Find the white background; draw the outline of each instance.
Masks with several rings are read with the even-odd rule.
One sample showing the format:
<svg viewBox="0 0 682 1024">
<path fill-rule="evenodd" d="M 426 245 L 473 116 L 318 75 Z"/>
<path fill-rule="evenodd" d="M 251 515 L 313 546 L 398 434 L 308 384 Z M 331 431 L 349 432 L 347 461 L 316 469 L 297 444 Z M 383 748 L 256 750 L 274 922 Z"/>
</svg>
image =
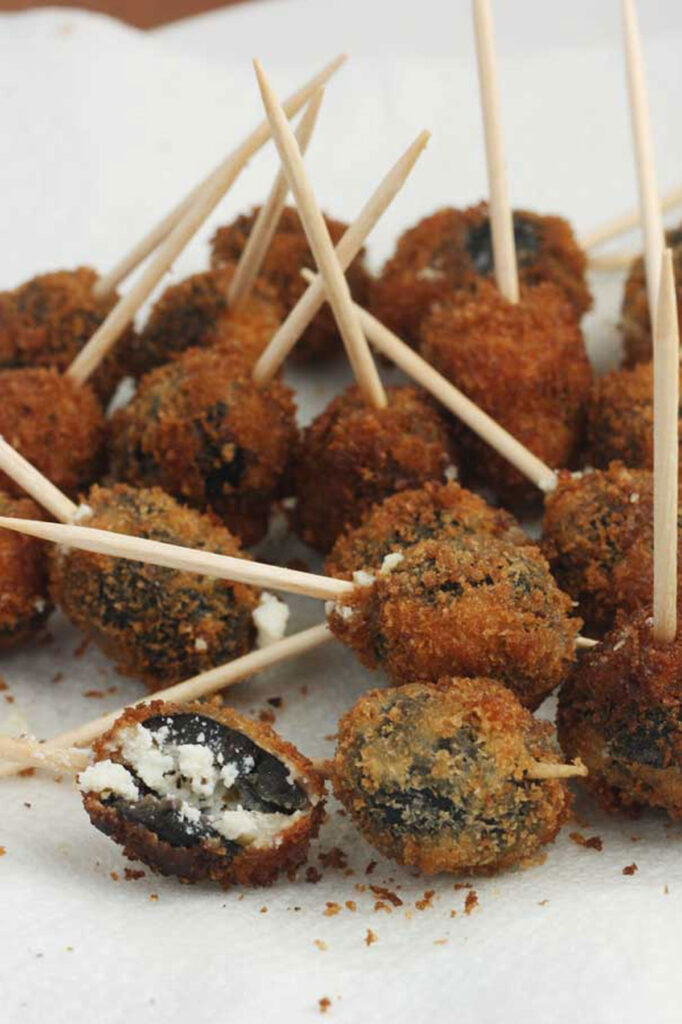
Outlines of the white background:
<svg viewBox="0 0 682 1024">
<path fill-rule="evenodd" d="M 90 827 L 71 786 L 37 778 L 1 783 L 0 798 L 0 1019 L 5 1022 L 231 1021 L 319 1019 L 318 999 L 330 997 L 329 1020 L 408 1022 L 436 1017 L 480 1024 L 495 1021 L 678 1021 L 682 877 L 680 831 L 654 815 L 638 822 L 605 820 L 588 801 L 580 801 L 581 833 L 603 837 L 603 853 L 581 848 L 563 834 L 541 868 L 474 883 L 481 907 L 468 917 L 451 877 L 424 881 L 382 861 L 369 881 L 363 871 L 373 854 L 334 809 L 312 856 L 337 844 L 348 853 L 352 877 L 329 869 L 320 885 L 282 883 L 270 890 L 222 893 L 210 887 L 185 888 L 170 879 L 112 880 L 126 866 L 117 848 Z M 59 10 L 0 18 L 0 149 L 2 181 L 0 283 L 8 287 L 41 270 L 87 262 L 104 269 L 262 116 L 249 58 L 259 55 L 282 96 L 342 49 L 354 58 L 329 87 L 307 164 L 321 203 L 337 217 L 352 218 L 376 183 L 420 129 L 429 127 L 435 135 L 413 177 L 373 236 L 369 257 L 377 267 L 401 230 L 441 204 L 463 205 L 486 194 L 469 3 L 273 0 L 207 15 L 144 35 L 105 19 Z M 615 0 L 558 4 L 532 0 L 496 3 L 503 115 L 514 203 L 570 216 L 579 232 L 635 204 L 635 191 Z M 0 702 L 0 729 L 26 728 L 45 737 L 141 695 L 136 683 L 119 679 L 100 655 L 73 656 L 78 636 L 57 616 L 53 644 L 2 658 L 0 669 L 15 703 Z M 258 712 L 272 695 L 286 698 L 276 726 L 312 757 L 328 752 L 337 717 L 372 680 L 344 650 L 332 646 L 235 689 L 229 698 L 242 710 Z M 679 183 L 682 153 L 679 119 L 682 8 L 675 2 L 648 2 L 642 13 L 661 186 Z M 206 264 L 206 241 L 216 224 L 262 198 L 276 168 L 273 150 L 266 148 L 176 266 L 175 279 Z M 593 281 L 599 304 L 587 323 L 589 349 L 601 367 L 616 358 L 620 279 L 600 277 Z M 319 407 L 347 375 L 342 368 L 295 377 L 303 420 Z M 397 888 L 404 904 L 389 914 L 373 910 L 374 896 L 354 888 L 368 881 Z M 321 619 L 319 604 L 293 601 L 292 630 Z M 265 553 L 284 561 L 297 549 L 273 536 Z M 358 910 L 324 916 L 327 901 L 356 900 Z M 85 690 L 118 689 L 103 700 L 85 699 Z M 431 909 L 415 908 L 425 889 L 435 890 Z M 369 927 L 379 938 L 369 949 L 363 940 Z M 635 875 L 621 874 L 634 861 Z"/>
</svg>

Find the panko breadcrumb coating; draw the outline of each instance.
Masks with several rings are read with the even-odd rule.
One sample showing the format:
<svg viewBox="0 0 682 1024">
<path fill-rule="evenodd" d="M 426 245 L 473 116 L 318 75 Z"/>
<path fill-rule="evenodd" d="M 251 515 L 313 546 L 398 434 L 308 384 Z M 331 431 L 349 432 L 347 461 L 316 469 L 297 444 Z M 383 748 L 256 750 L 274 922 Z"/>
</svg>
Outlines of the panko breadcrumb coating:
<svg viewBox="0 0 682 1024">
<path fill-rule="evenodd" d="M 54 548 L 51 561 L 51 589 L 55 600 L 74 624 L 114 660 L 119 671 L 144 681 L 152 691 L 179 681 L 249 652 L 256 636 L 251 613 L 258 603 L 258 593 L 253 588 L 227 581 L 75 549 Z M 112 488 L 94 487 L 89 494 L 80 521 L 90 527 L 240 557 L 246 557 L 237 540 L 213 517 L 182 506 L 159 489 L 136 490 L 121 484 Z"/>
<path fill-rule="evenodd" d="M 612 627 L 617 610 L 633 611 L 650 604 L 653 582 L 653 476 L 648 470 L 632 470 L 615 461 L 606 469 L 577 474 L 561 473 L 556 490 L 547 495 L 543 528 L 542 546 L 558 584 L 576 601 L 589 635 L 599 636 Z"/>
<path fill-rule="evenodd" d="M 52 609 L 48 591 L 48 552 L 45 545 L 34 538 L 7 530 L 0 530 L 0 650 L 5 651 L 17 647 L 40 632 Z M 15 499 L 0 491 L 0 515 L 35 520 L 43 518 L 40 510 L 29 498 Z"/>
<path fill-rule="evenodd" d="M 621 313 L 621 323 L 624 339 L 624 366 L 631 367 L 642 362 L 647 363 L 651 361 L 653 356 L 651 326 L 646 285 L 646 276 L 643 256 L 639 256 L 633 261 L 626 280 Z M 666 245 L 672 249 L 674 273 L 676 285 L 678 316 L 682 333 L 682 226 L 665 233 Z"/>
<path fill-rule="evenodd" d="M 371 312 L 407 342 L 418 348 L 421 322 L 435 301 L 445 301 L 455 292 L 473 285 L 481 277 L 492 278 L 494 274 L 490 226 L 487 203 L 481 203 L 463 210 L 444 208 L 424 219 L 400 237 L 394 254 L 370 289 Z M 585 281 L 586 257 L 578 245 L 570 225 L 560 217 L 538 215 L 529 211 L 514 211 L 514 232 L 520 280 L 528 286 L 550 281 L 558 286 L 579 317 L 592 305 L 592 299 Z"/>
<path fill-rule="evenodd" d="M 379 410 L 369 407 L 355 385 L 334 398 L 323 412 L 304 430 L 298 446 L 294 467 L 294 492 L 297 499 L 294 515 L 294 527 L 305 542 L 323 552 L 329 550 L 344 527 L 357 525 L 373 505 L 391 494 L 420 486 L 428 480 L 443 480 L 446 471 L 456 459 L 450 429 L 434 403 L 425 393 L 411 387 L 387 388 L 387 407 Z"/>
<path fill-rule="evenodd" d="M 117 292 L 99 299 L 93 297 L 92 290 L 98 279 L 97 273 L 89 267 L 80 267 L 72 271 L 57 271 L 36 276 L 14 290 L 0 293 L 0 369 L 24 367 L 45 367 L 65 371 L 99 327 L 119 299 Z M 129 363 L 130 351 L 135 339 L 134 329 L 129 326 L 92 376 L 91 384 L 103 404 L 111 398 L 120 380 L 130 372 Z"/>
<path fill-rule="evenodd" d="M 532 711 L 565 679 L 575 657 L 575 642 L 581 620 L 570 617 L 572 602 L 559 590 L 539 549 L 519 546 L 485 535 L 463 533 L 449 538 L 422 541 L 405 550 L 401 560 L 376 576 L 356 576 L 356 589 L 329 607 L 329 623 L 334 634 L 352 649 L 367 668 L 382 668 L 396 685 L 420 680 L 434 682 L 447 673 L 470 677 L 484 676 L 500 680 Z"/>
<path fill-rule="evenodd" d="M 423 539 L 456 537 L 463 532 L 489 535 L 519 545 L 528 545 L 532 543 L 513 517 L 505 510 L 492 508 L 480 497 L 454 483 L 427 482 L 422 488 L 403 492 L 390 496 L 372 508 L 358 527 L 346 529 L 338 538 L 325 563 L 325 570 L 328 575 L 351 579 L 354 572 L 361 569 L 380 570 L 386 556 L 392 553 L 401 553 Z"/>
<path fill-rule="evenodd" d="M 421 350 L 423 357 L 552 469 L 573 465 L 583 439 L 585 410 L 591 379 L 591 370 L 583 338 L 573 310 L 556 286 L 548 283 L 523 289 L 519 304 L 509 304 L 491 282 L 479 281 L 471 291 L 434 305 L 422 325 Z M 492 488 L 504 502 L 518 508 L 539 500 L 539 490 L 470 430 L 463 430 L 461 440 L 464 475 Z"/>
<path fill-rule="evenodd" d="M 300 274 L 303 267 L 315 271 L 316 266 L 296 209 L 292 207 L 285 207 L 260 271 L 261 277 L 274 288 L 286 318 L 308 286 Z M 341 342 L 331 308 L 325 303 L 297 343 L 289 358 L 297 361 L 318 360 L 341 351 Z M 256 206 L 250 214 L 241 215 L 232 223 L 218 229 L 212 241 L 212 266 L 221 267 L 226 263 L 235 263 L 243 251 L 260 209 Z M 369 278 L 364 262 L 364 250 L 360 251 L 345 273 L 355 301 L 362 305 L 366 304 Z M 333 245 L 338 244 L 348 225 L 325 216 L 325 220 Z"/>
<path fill-rule="evenodd" d="M 106 428 L 103 410 L 93 391 L 87 384 L 81 385 L 53 368 L 20 369 L 0 371 L 0 435 L 58 488 L 74 498 L 103 473 L 106 464 L 105 439 Z M 0 487 L 12 495 L 23 496 L 23 491 L 8 477 L 0 472 Z"/>
<path fill-rule="evenodd" d="M 338 744 L 331 770 L 335 794 L 348 810 L 365 839 L 387 857 L 428 874 L 443 872 L 487 874 L 534 861 L 543 846 L 552 842 L 571 811 L 571 798 L 565 783 L 555 780 L 532 780 L 526 774 L 537 761 L 558 763 L 559 757 L 551 725 L 534 719 L 509 690 L 488 678 L 442 678 L 437 685 L 412 684 L 396 689 L 376 690 L 364 695 L 340 721 Z"/>
<path fill-rule="evenodd" d="M 678 624 L 677 638 L 671 643 L 657 643 L 653 636 L 653 623 L 649 609 L 642 609 L 632 616 L 622 616 L 601 644 L 583 656 L 560 694 L 558 721 L 560 742 L 568 757 L 581 757 L 590 771 L 585 783 L 607 810 L 637 811 L 644 807 L 661 807 L 675 820 L 682 818 L 682 635 Z"/>
<path fill-rule="evenodd" d="M 254 364 L 280 325 L 282 310 L 274 290 L 262 281 L 258 281 L 252 293 L 235 309 L 228 309 L 227 294 L 234 270 L 232 265 L 195 274 L 166 289 L 152 309 L 131 356 L 134 375 L 139 376 L 175 358 L 191 348 L 217 347 L 242 354 L 249 367 Z"/>
<path fill-rule="evenodd" d="M 317 833 L 324 816 L 325 783 L 306 758 L 269 728 L 229 709 L 206 703 L 176 704 L 155 701 L 144 707 L 128 709 L 94 745 L 95 764 L 79 776 L 85 808 L 93 824 L 122 847 L 127 858 L 144 863 L 157 874 L 177 876 L 187 884 L 209 879 L 226 888 L 232 885 L 270 885 L 281 871 L 291 872 L 306 860 L 310 842 Z"/>
<path fill-rule="evenodd" d="M 241 357 L 216 350 L 194 349 L 143 377 L 133 401 L 114 415 L 111 426 L 111 457 L 114 477 L 137 486 L 159 486 L 181 500 L 201 509 L 211 508 L 247 546 L 256 542 L 266 533 L 271 504 L 280 497 L 297 437 L 293 392 L 277 379 L 258 387 Z"/>
<path fill-rule="evenodd" d="M 653 470 L 653 363 L 640 363 L 632 368 L 615 371 L 593 381 L 587 413 L 587 461 L 594 466 L 604 469 L 611 461 L 620 460 L 630 468 L 644 468 Z"/>
</svg>

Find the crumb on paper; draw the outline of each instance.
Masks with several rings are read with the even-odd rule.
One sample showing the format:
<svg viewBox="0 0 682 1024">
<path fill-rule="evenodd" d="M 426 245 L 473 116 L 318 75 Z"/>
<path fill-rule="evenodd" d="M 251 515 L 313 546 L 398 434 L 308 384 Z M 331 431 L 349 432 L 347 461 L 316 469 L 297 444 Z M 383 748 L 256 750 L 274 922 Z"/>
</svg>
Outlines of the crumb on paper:
<svg viewBox="0 0 682 1024">
<path fill-rule="evenodd" d="M 159 897 L 157 893 L 151 893 L 149 896 L 149 900 L 154 902 L 159 900 Z"/>
<path fill-rule="evenodd" d="M 11 704 L 15 702 L 15 697 L 8 694 L 4 694 L 4 700 L 9 704 Z"/>
<path fill-rule="evenodd" d="M 84 637 L 75 649 L 73 653 L 74 657 L 79 658 L 83 657 L 83 656 L 89 647 L 91 643 L 90 637 Z"/>
<path fill-rule="evenodd" d="M 403 900 L 394 892 L 387 888 L 377 885 L 371 885 L 370 888 L 372 892 L 383 900 L 388 900 L 392 905 L 397 907 L 403 905 Z"/>
<path fill-rule="evenodd" d="M 278 709 L 282 707 L 283 703 L 283 698 L 279 696 L 267 698 L 267 702 L 274 707 Z"/>
<path fill-rule="evenodd" d="M 0 857 L 6 855 L 6 849 L 4 846 L 0 846 Z"/>
<path fill-rule="evenodd" d="M 105 699 L 106 695 L 105 691 L 100 690 L 96 689 L 91 689 L 83 692 L 83 696 L 90 699 Z"/>
<path fill-rule="evenodd" d="M 457 916 L 457 912 L 455 909 L 451 909 L 450 912 L 450 918 L 454 918 Z"/>
<path fill-rule="evenodd" d="M 415 902 L 415 907 L 421 911 L 432 908 L 433 904 L 433 899 L 435 894 L 435 890 L 426 890 L 423 895 L 423 897 Z"/>
<path fill-rule="evenodd" d="M 141 870 L 138 870 L 126 867 L 124 870 L 124 876 L 126 881 L 134 881 L 145 877 L 145 872 Z"/>
<path fill-rule="evenodd" d="M 357 903 L 353 900 L 345 900 L 345 906 L 349 911 L 354 912 L 357 910 Z"/>
<path fill-rule="evenodd" d="M 545 900 L 539 901 L 538 905 L 542 907 L 543 907 L 549 904 L 549 900 L 547 899 L 543 899 Z"/>
<path fill-rule="evenodd" d="M 475 890 L 471 889 L 467 894 L 465 901 L 465 913 L 468 917 L 479 905 L 478 895 Z"/>
<path fill-rule="evenodd" d="M 112 870 L 110 874 L 111 879 L 115 882 L 119 882 L 119 876 L 117 872 Z"/>
<path fill-rule="evenodd" d="M 434 940 L 434 945 L 440 946 L 444 946 L 448 943 L 448 939 L 446 938 L 442 938 L 440 939 Z"/>
<path fill-rule="evenodd" d="M 320 939 L 316 939 L 312 942 L 314 946 L 321 951 L 327 951 L 328 948 L 326 942 Z M 298 909 L 297 907 L 293 909 Z"/>
<path fill-rule="evenodd" d="M 318 859 L 324 868 L 330 868 L 345 869 L 347 866 L 347 855 L 340 847 L 333 847 L 328 851 L 321 851 L 318 855 Z"/>
<path fill-rule="evenodd" d="M 463 883 L 457 882 L 459 883 L 454 883 L 453 888 L 454 891 L 459 891 L 465 889 L 472 889 L 473 887 L 471 883 Z"/>
<path fill-rule="evenodd" d="M 324 911 L 324 916 L 330 917 L 339 914 L 341 910 L 341 907 L 339 903 L 331 901 L 326 901 L 326 907 Z"/>
<path fill-rule="evenodd" d="M 667 883 L 664 886 L 663 891 L 664 895 L 668 895 L 669 893 L 669 887 Z"/>
<path fill-rule="evenodd" d="M 264 905 L 260 909 L 260 913 L 263 914 L 267 913 L 268 911 L 268 907 Z"/>
<path fill-rule="evenodd" d="M 622 870 L 622 874 L 626 876 L 631 876 L 635 874 L 638 870 L 637 864 L 633 862 L 631 865 L 625 866 Z"/>
<path fill-rule="evenodd" d="M 53 684 L 57 684 L 61 682 L 64 678 L 64 672 L 60 670 L 56 672 L 53 676 L 51 680 Z"/>
<path fill-rule="evenodd" d="M 331 1006 L 331 1000 L 327 997 L 323 997 L 318 1000 L 319 1010 L 321 1014 L 325 1014 Z"/>
<path fill-rule="evenodd" d="M 0 676 L 0 692 L 6 691 L 9 688 L 7 683 L 4 677 Z"/>
<path fill-rule="evenodd" d="M 368 947 L 372 945 L 378 941 L 378 937 L 375 932 L 368 928 L 366 933 L 365 940 L 365 945 Z"/>
<path fill-rule="evenodd" d="M 318 869 L 311 865 L 306 870 L 305 878 L 306 882 L 313 884 L 319 883 L 322 879 L 323 875 Z"/>
<path fill-rule="evenodd" d="M 377 861 L 373 860 L 368 863 L 368 864 L 365 870 L 365 875 L 371 875 L 377 867 Z"/>
<path fill-rule="evenodd" d="M 600 852 L 603 850 L 603 842 L 600 836 L 586 837 L 578 832 L 569 832 L 569 838 L 577 845 Z"/>
</svg>

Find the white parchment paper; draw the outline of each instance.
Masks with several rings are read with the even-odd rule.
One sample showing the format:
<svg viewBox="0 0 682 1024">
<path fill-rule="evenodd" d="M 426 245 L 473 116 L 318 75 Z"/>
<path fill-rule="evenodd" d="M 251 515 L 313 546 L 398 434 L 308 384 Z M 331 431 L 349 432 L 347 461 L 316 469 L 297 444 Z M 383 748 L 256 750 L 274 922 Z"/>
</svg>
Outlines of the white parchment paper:
<svg viewBox="0 0 682 1024">
<path fill-rule="evenodd" d="M 126 881 L 121 851 L 90 826 L 72 785 L 38 778 L 1 783 L 0 801 L 0 1020 L 10 1022 L 234 1022 L 319 1020 L 321 999 L 329 999 L 328 1019 L 373 1022 L 579 1020 L 604 1022 L 677 1021 L 682 887 L 682 832 L 654 814 L 638 821 L 608 820 L 587 800 L 579 800 L 580 823 L 566 829 L 541 867 L 488 880 L 417 878 L 376 856 L 334 806 L 309 862 L 323 878 L 245 892 L 186 886 L 150 875 Z M 378 266 L 402 229 L 443 203 L 463 205 L 486 193 L 468 3 L 309 2 L 280 0 L 219 12 L 145 35 L 106 19 L 60 10 L 0 18 L 0 150 L 2 161 L 0 285 L 7 288 L 39 271 L 87 262 L 104 269 L 262 117 L 249 59 L 259 54 L 282 96 L 342 48 L 358 55 L 329 87 L 307 163 L 319 198 L 329 212 L 349 220 L 399 154 L 423 126 L 433 129 L 434 139 L 412 179 L 373 236 L 369 257 Z M 634 204 L 635 193 L 615 3 L 558 5 L 521 0 L 497 5 L 504 121 L 514 204 L 569 215 L 580 231 Z M 118 676 L 93 648 L 77 656 L 80 637 L 58 614 L 49 625 L 52 641 L 1 659 L 0 672 L 9 689 L 0 693 L 0 729 L 48 735 L 141 696 L 140 686 Z M 329 752 L 338 717 L 367 686 L 380 684 L 334 644 L 231 690 L 229 699 L 241 710 L 258 714 L 282 696 L 275 727 L 313 757 Z M 682 9 L 661 1 L 643 11 L 661 185 L 677 184 L 682 159 L 679 113 Z M 267 147 L 173 269 L 172 280 L 207 264 L 206 243 L 216 224 L 262 198 L 275 170 L 274 150 Z M 598 309 L 587 321 L 589 349 L 599 367 L 616 360 L 619 278 L 594 278 Z M 305 422 L 349 376 L 343 367 L 292 376 Z M 282 561 L 312 554 L 274 530 L 264 554 Z M 322 619 L 318 602 L 293 600 L 292 631 Z M 603 840 L 602 852 L 575 844 L 570 831 Z M 465 913 L 467 889 L 454 884 L 473 883 L 479 906 Z M 386 886 L 403 902 L 396 906 L 368 888 Z"/>
</svg>

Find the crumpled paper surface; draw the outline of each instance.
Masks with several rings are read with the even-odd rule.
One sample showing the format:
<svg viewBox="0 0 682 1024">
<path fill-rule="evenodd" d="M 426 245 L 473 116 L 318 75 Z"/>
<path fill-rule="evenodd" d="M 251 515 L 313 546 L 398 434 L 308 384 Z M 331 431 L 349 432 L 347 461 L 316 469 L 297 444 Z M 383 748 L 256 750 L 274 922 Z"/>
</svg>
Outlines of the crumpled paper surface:
<svg viewBox="0 0 682 1024">
<path fill-rule="evenodd" d="M 486 880 L 418 877 L 378 858 L 334 805 L 309 862 L 323 877 L 255 892 L 186 886 L 150 875 L 126 881 L 120 850 L 90 826 L 72 784 L 39 777 L 2 782 L 0 825 L 0 1018 L 8 1022 L 231 1021 L 318 1019 L 327 998 L 329 1019 L 363 1022 L 449 1020 L 482 1024 L 495 1021 L 678 1021 L 682 832 L 654 814 L 636 822 L 606 819 L 586 798 L 578 801 L 579 822 L 566 828 L 541 867 Z M 222 11 L 145 36 L 106 19 L 60 10 L 0 18 L 0 96 L 3 181 L 0 281 L 7 288 L 41 270 L 87 262 L 104 269 L 263 116 L 248 60 L 259 54 L 282 96 L 343 47 L 360 55 L 329 86 L 307 163 L 321 203 L 338 217 L 352 218 L 378 180 L 421 128 L 433 128 L 434 139 L 406 188 L 373 236 L 369 256 L 378 266 L 401 230 L 441 204 L 473 202 L 486 191 L 468 5 L 421 0 L 416 18 L 388 3 L 330 5 L 293 0 Z M 525 0 L 499 11 L 498 32 L 511 194 L 516 204 L 567 214 L 582 231 L 634 204 L 635 192 L 616 13 L 580 0 L 565 10 Z M 0 729 L 48 736 L 142 695 L 138 684 L 121 678 L 95 649 L 76 654 L 81 638 L 58 614 L 50 623 L 51 642 L 1 658 L 0 671 L 9 689 L 0 693 Z M 367 686 L 380 685 L 335 643 L 232 689 L 228 699 L 243 712 L 273 711 L 268 698 L 283 697 L 274 725 L 312 757 L 328 753 L 338 717 Z M 682 138 L 669 127 L 679 123 L 681 11 L 670 2 L 643 13 L 661 184 L 674 185 L 682 162 Z M 174 269 L 171 280 L 207 264 L 206 242 L 216 224 L 262 198 L 276 168 L 273 147 L 266 147 Z M 587 320 L 589 348 L 600 367 L 617 359 L 618 277 L 597 277 L 597 312 Z M 349 377 L 343 367 L 289 376 L 298 390 L 302 421 L 308 420 Z M 320 563 L 275 527 L 263 553 L 283 562 L 302 554 L 313 569 Z M 290 631 L 321 621 L 320 603 L 293 599 Z M 572 842 L 571 830 L 603 841 L 602 852 Z M 386 886 L 402 901 L 396 906 L 370 888 Z"/>
</svg>

